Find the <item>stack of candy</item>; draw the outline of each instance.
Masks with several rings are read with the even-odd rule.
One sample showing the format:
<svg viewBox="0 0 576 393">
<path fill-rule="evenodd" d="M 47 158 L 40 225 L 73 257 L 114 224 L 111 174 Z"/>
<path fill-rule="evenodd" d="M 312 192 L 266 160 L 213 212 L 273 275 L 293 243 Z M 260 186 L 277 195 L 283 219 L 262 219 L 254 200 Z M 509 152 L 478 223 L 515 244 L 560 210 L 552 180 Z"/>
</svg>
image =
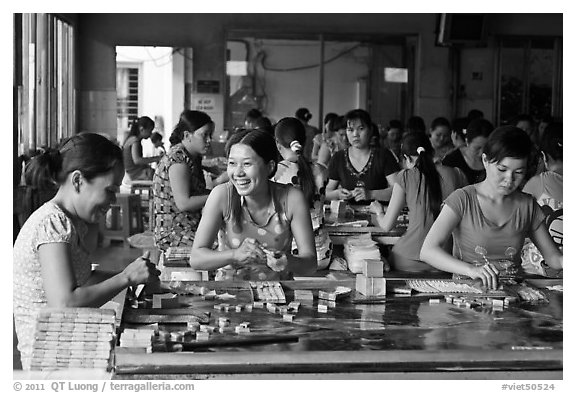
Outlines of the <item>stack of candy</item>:
<svg viewBox="0 0 576 393">
<path fill-rule="evenodd" d="M 379 249 L 376 242 L 372 240 L 370 232 L 356 236 L 353 236 L 347 239 L 344 245 L 344 255 L 348 264 L 348 267 L 350 271 L 357 274 L 362 272 L 363 262 L 365 260 L 381 260 L 380 250 Z"/>
<path fill-rule="evenodd" d="M 114 310 L 89 308 L 68 308 L 64 309 L 44 308 L 36 313 L 35 337 L 33 347 L 31 370 L 52 370 L 70 368 L 92 368 L 111 369 L 111 356 L 115 340 L 115 315 Z"/>
<path fill-rule="evenodd" d="M 275 282 L 269 281 L 252 281 L 250 283 L 254 296 L 254 300 L 270 303 L 286 303 L 286 300 L 284 292 L 280 283 L 276 281 Z"/>
<path fill-rule="evenodd" d="M 189 266 L 188 262 L 192 247 L 169 247 L 165 254 L 165 266 Z"/>
<path fill-rule="evenodd" d="M 133 329 L 125 328 L 120 337 L 120 347 L 124 348 L 141 349 L 142 352 L 151 353 L 152 351 L 152 342 L 155 335 L 154 329 Z"/>
</svg>

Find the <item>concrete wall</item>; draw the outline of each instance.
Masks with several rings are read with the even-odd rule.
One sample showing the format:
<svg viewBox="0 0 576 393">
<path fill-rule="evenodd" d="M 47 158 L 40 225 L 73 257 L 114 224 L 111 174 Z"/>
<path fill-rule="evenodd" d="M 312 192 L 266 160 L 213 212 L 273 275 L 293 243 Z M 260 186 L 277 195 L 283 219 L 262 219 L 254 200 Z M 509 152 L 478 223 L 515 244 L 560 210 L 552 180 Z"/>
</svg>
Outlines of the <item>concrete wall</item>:
<svg viewBox="0 0 576 393">
<path fill-rule="evenodd" d="M 95 94 L 105 96 L 115 91 L 115 62 L 114 49 L 116 45 L 134 46 L 138 45 L 155 46 L 192 47 L 194 52 L 194 80 L 218 80 L 223 87 L 225 80 L 225 43 L 227 31 L 265 32 L 270 35 L 293 33 L 300 38 L 317 39 L 314 35 L 320 33 L 346 35 L 353 41 L 355 36 L 388 37 L 392 36 L 417 35 L 419 40 L 415 86 L 414 113 L 421 115 L 428 122 L 439 113 L 451 113 L 451 78 L 448 49 L 435 46 L 435 33 L 438 14 L 355 14 L 353 18 L 347 14 L 78 14 L 77 21 L 79 36 L 79 95 L 81 103 Z M 530 35 L 562 36 L 562 14 L 489 14 L 487 27 L 490 35 Z M 112 116 L 114 112 L 111 107 L 104 106 L 101 115 Z M 81 111 L 80 126 L 86 125 L 85 116 L 89 115 Z M 492 85 L 492 81 L 484 79 L 484 83 Z M 113 118 L 110 123 L 116 124 Z"/>
</svg>

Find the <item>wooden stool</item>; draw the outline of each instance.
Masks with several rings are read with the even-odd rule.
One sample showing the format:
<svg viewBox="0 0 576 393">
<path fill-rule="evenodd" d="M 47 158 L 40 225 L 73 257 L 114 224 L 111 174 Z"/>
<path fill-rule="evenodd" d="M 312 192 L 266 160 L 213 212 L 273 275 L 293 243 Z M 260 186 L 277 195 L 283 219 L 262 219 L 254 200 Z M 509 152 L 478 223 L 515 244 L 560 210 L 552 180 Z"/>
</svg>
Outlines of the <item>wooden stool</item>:
<svg viewBox="0 0 576 393">
<path fill-rule="evenodd" d="M 153 194 L 152 196 L 153 180 L 136 180 L 131 182 L 129 190 L 130 194 L 138 194 L 141 198 L 141 202 L 143 210 L 143 222 L 146 222 L 149 231 L 154 231 L 153 208 Z"/>
<path fill-rule="evenodd" d="M 110 225 L 107 225 L 107 221 L 106 216 L 101 218 L 99 226 L 102 237 L 102 246 L 107 248 L 110 244 L 110 240 L 119 240 L 123 241 L 123 246 L 129 249 L 130 245 L 126 239 L 132 235 L 143 231 L 142 210 L 140 195 L 132 194 L 116 194 L 116 202 L 110 206 Z"/>
</svg>

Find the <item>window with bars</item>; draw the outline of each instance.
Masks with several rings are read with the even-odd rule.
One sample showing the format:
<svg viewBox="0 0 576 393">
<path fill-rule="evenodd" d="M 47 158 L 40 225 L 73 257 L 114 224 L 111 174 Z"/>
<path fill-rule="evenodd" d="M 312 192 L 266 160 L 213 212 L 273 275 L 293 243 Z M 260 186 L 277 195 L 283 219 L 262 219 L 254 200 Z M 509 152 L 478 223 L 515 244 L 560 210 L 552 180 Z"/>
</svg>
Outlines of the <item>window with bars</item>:
<svg viewBox="0 0 576 393">
<path fill-rule="evenodd" d="M 129 131 L 129 127 L 133 120 L 137 119 L 139 111 L 139 67 L 137 66 L 118 64 L 117 67 L 117 84 L 117 128 L 119 132 Z M 118 138 L 121 140 L 124 138 Z"/>
</svg>

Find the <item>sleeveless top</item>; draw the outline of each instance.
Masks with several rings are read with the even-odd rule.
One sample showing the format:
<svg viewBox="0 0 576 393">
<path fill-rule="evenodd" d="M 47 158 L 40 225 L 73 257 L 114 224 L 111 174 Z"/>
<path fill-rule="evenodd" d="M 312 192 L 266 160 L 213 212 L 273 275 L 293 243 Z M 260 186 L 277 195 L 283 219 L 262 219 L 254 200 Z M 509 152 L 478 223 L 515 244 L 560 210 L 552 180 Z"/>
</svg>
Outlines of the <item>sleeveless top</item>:
<svg viewBox="0 0 576 393">
<path fill-rule="evenodd" d="M 151 167 L 147 164 L 135 164 L 133 159 L 132 152 L 132 145 L 136 143 L 141 143 L 136 136 L 130 136 L 124 143 L 122 151 L 123 155 L 123 160 L 126 172 L 131 180 L 139 180 L 146 179 L 146 170 Z"/>
<path fill-rule="evenodd" d="M 292 235 L 290 225 L 286 215 L 286 208 L 289 186 L 269 182 L 270 191 L 272 195 L 272 202 L 274 206 L 274 211 L 262 226 L 254 222 L 245 204 L 244 198 L 241 197 L 241 227 L 238 226 L 232 218 L 232 195 L 235 190 L 233 185 L 229 182 L 224 185 L 226 189 L 226 198 L 224 208 L 223 222 L 218 234 L 218 250 L 221 251 L 238 248 L 246 238 L 256 239 L 262 246 L 271 251 L 282 251 L 289 255 L 292 241 Z M 217 270 L 215 280 L 249 280 L 260 281 L 265 280 L 272 281 L 292 279 L 292 273 L 287 271 L 275 272 L 268 268 L 260 270 L 236 269 L 229 265 Z"/>
</svg>

